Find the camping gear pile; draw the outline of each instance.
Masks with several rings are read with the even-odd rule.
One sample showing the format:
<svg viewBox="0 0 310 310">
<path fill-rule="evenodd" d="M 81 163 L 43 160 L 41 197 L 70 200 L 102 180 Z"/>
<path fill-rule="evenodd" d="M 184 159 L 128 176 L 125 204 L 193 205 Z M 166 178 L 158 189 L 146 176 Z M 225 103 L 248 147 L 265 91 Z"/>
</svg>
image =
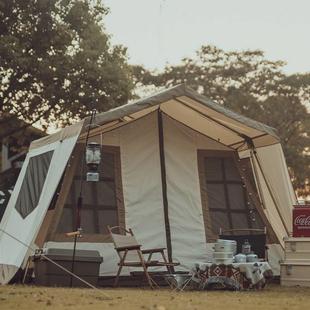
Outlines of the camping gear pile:
<svg viewBox="0 0 310 310">
<path fill-rule="evenodd" d="M 225 264 L 203 263 L 196 263 L 194 268 L 192 271 L 192 281 L 197 284 L 197 289 L 231 289 L 235 290 L 252 289 L 260 289 L 264 287 L 267 279 L 272 277 L 272 271 L 268 262 L 256 262 L 254 263 L 247 262 L 243 263 L 234 263 L 226 265 Z"/>
<path fill-rule="evenodd" d="M 233 262 L 238 263 L 247 263 L 245 262 L 253 263 L 259 261 L 258 255 L 251 251 L 251 244 L 246 239 L 242 246 L 242 253 L 237 253 L 237 241 L 233 240 L 218 239 L 214 245 L 213 260 L 214 264 L 232 264 Z"/>
<path fill-rule="evenodd" d="M 281 285 L 286 286 L 299 286 L 310 287 L 310 214 L 310 205 L 301 205 L 297 206 L 294 206 L 293 215 L 293 236 L 284 238 L 285 248 L 284 260 L 281 264 Z"/>
<path fill-rule="evenodd" d="M 242 246 L 242 253 L 236 254 L 237 250 L 237 242 L 233 240 L 218 239 L 214 247 L 213 258 L 213 262 L 207 263 L 198 263 L 193 270 L 193 282 L 197 283 L 199 289 L 212 288 L 225 288 L 237 290 L 252 288 L 260 288 L 264 287 L 266 281 L 266 277 L 272 277 L 271 266 L 265 261 L 259 261 L 257 254 L 252 252 L 250 243 L 246 239 Z"/>
</svg>

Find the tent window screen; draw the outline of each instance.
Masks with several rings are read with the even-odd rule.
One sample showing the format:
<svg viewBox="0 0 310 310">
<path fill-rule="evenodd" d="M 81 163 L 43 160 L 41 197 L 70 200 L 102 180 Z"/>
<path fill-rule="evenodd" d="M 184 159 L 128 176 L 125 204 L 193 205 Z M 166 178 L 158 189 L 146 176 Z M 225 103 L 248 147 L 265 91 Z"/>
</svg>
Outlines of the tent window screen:
<svg viewBox="0 0 310 310">
<path fill-rule="evenodd" d="M 45 181 L 53 154 L 53 150 L 45 153 L 30 158 L 22 184 L 17 200 L 15 207 L 16 209 L 23 218 L 25 218 L 37 207 L 41 194 Z"/>
<path fill-rule="evenodd" d="M 87 182 L 85 168 L 81 176 L 81 170 L 79 166 L 74 176 L 70 191 L 68 195 L 58 227 L 58 232 L 66 232 L 75 230 L 76 211 L 76 207 L 81 187 L 82 180 L 82 192 L 83 202 L 81 212 L 81 226 L 85 235 L 99 234 L 108 235 L 107 225 L 113 226 L 120 225 L 119 215 L 123 199 L 119 190 L 121 183 L 119 173 L 120 166 L 119 153 L 119 148 L 115 147 L 103 147 L 101 162 L 99 168 L 99 182 Z"/>
<path fill-rule="evenodd" d="M 205 155 L 203 158 L 203 167 L 202 167 L 204 175 L 206 196 L 208 209 L 211 223 L 211 229 L 213 234 L 218 234 L 220 229 L 235 229 L 258 228 L 263 226 L 254 206 L 252 206 L 250 201 L 248 201 L 248 196 L 235 162 L 232 156 L 225 155 L 221 156 L 219 152 L 219 155 Z"/>
</svg>

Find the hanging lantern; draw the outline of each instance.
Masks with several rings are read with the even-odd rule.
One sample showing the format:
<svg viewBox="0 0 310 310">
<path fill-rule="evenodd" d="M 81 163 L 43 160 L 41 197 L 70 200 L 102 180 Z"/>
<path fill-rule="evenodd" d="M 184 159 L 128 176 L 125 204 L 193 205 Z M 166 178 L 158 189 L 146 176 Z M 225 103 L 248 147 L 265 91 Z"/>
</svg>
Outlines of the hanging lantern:
<svg viewBox="0 0 310 310">
<path fill-rule="evenodd" d="M 98 170 L 101 159 L 101 151 L 100 144 L 99 144 L 95 142 L 91 142 L 87 144 L 86 151 L 86 162 L 88 169 L 87 175 L 86 176 L 86 180 L 89 181 L 94 182 L 98 182 L 99 180 L 99 174 Z"/>
</svg>

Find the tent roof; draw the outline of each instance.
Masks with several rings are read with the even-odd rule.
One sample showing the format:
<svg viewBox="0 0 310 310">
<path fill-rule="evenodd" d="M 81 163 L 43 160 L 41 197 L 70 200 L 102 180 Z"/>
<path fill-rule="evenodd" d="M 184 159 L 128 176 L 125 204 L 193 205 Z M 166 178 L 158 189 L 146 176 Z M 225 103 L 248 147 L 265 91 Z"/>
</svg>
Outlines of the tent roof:
<svg viewBox="0 0 310 310">
<path fill-rule="evenodd" d="M 252 139 L 256 147 L 278 143 L 279 139 L 274 128 L 236 113 L 209 99 L 203 96 L 184 84 L 181 84 L 148 97 L 131 103 L 126 104 L 96 115 L 96 125 L 102 125 L 118 121 L 118 124 L 114 123 L 113 126 L 120 126 L 126 123 L 141 117 L 155 110 L 160 106 L 160 109 L 169 116 L 201 133 L 239 150 L 248 148 L 244 145 L 247 138 Z M 226 140 L 222 141 L 220 137 L 210 135 L 210 123 L 215 124 L 215 129 L 219 132 L 223 131 L 223 135 L 227 135 Z M 89 123 L 90 117 L 85 120 L 85 125 Z"/>
<path fill-rule="evenodd" d="M 249 148 L 246 142 L 252 141 L 256 147 L 264 146 L 274 144 L 280 142 L 275 129 L 264 124 L 245 117 L 230 110 L 201 95 L 184 84 L 181 84 L 160 92 L 146 98 L 117 107 L 105 112 L 100 113 L 95 116 L 96 128 L 91 130 L 95 132 L 99 131 L 102 132 L 112 130 L 131 122 L 159 109 L 170 117 L 187 126 L 219 142 L 239 151 Z M 78 125 L 83 126 L 82 137 L 86 130 L 90 121 L 90 117 L 88 117 Z M 52 137 L 50 135 L 48 139 L 39 139 L 40 143 L 34 146 L 36 147 L 50 141 Z M 55 139 L 59 138 L 59 133 L 55 133 Z M 75 124 L 76 128 L 80 127 Z"/>
<path fill-rule="evenodd" d="M 149 107 L 156 106 L 172 99 L 180 97 L 185 96 L 192 99 L 209 108 L 225 115 L 228 117 L 246 125 L 252 128 L 266 133 L 278 139 L 278 137 L 276 133 L 276 129 L 271 127 L 267 125 L 244 116 L 234 112 L 211 100 L 195 91 L 191 88 L 184 84 L 178 85 L 150 96 L 139 100 L 134 102 L 125 104 L 101 113 L 96 115 L 96 121 L 99 125 L 130 115 L 134 113 L 142 110 Z M 89 116 L 86 120 L 90 118 Z"/>
</svg>

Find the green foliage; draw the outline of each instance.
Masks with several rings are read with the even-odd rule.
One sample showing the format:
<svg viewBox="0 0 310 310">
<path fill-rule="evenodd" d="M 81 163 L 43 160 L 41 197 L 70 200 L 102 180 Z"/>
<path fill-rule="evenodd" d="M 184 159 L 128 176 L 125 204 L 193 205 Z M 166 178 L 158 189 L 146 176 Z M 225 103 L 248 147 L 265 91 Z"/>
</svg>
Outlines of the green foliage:
<svg viewBox="0 0 310 310">
<path fill-rule="evenodd" d="M 133 69 L 137 86 L 154 85 L 158 87 L 167 87 L 181 83 L 186 83 L 197 91 L 239 113 L 267 124 L 277 129 L 280 136 L 292 178 L 296 187 L 305 187 L 305 182 L 309 182 L 310 168 L 310 117 L 305 105 L 310 105 L 310 74 L 298 74 L 287 76 L 282 72 L 283 62 L 279 61 L 270 61 L 265 58 L 262 51 L 231 51 L 227 52 L 213 46 L 202 46 L 194 58 L 184 58 L 179 66 L 166 66 L 163 72 L 155 73 L 150 72 L 138 66 Z"/>
<path fill-rule="evenodd" d="M 93 106 L 99 111 L 104 111 L 130 100 L 133 87 L 130 68 L 127 63 L 126 49 L 121 46 L 111 46 L 109 37 L 104 30 L 103 20 L 108 11 L 99 1 L 73 0 L 0 0 L 0 124 L 1 128 L 0 139 L 13 133 L 18 129 L 10 127 L 10 121 L 15 118 L 19 118 L 27 122 L 27 126 L 39 120 L 44 127 L 57 120 L 57 125 L 64 125 L 87 115 Z"/>
</svg>

